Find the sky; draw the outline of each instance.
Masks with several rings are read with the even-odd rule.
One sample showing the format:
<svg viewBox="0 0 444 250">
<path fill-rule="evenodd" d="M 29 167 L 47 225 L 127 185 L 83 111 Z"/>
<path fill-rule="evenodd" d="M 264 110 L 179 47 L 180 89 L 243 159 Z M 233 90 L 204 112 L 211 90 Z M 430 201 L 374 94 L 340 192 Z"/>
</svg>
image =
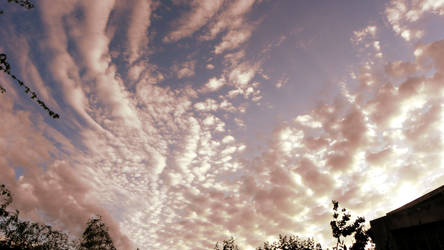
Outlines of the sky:
<svg viewBox="0 0 444 250">
<path fill-rule="evenodd" d="M 4 0 L 1 4 L 0 52 L 7 54 L 12 73 L 28 85 L 61 118 L 53 119 L 6 74 L 0 74 L 0 82 L 7 92 L 0 95 L 0 179 L 14 194 L 15 206 L 25 218 L 53 225 L 57 229 L 80 235 L 91 215 L 100 214 L 108 226 L 115 245 L 120 249 L 211 249 L 215 243 L 233 236 L 243 249 L 253 249 L 281 234 L 290 233 L 313 238 L 327 248 L 333 242 L 329 226 L 333 200 L 370 221 L 444 184 L 444 18 L 444 0 L 345 0 L 323 1 L 284 0 L 68 0 L 37 0 L 33 9 L 27 10 Z"/>
</svg>

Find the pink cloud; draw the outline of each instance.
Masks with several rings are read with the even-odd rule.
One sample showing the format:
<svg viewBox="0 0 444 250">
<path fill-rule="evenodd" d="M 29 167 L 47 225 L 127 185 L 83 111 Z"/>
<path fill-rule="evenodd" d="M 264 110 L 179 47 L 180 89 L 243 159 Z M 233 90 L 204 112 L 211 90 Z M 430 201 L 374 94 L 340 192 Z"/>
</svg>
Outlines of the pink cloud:
<svg viewBox="0 0 444 250">
<path fill-rule="evenodd" d="M 143 50 L 146 50 L 148 46 L 148 38 L 146 34 L 151 22 L 151 14 L 153 6 L 152 1 L 138 0 L 133 4 L 131 4 L 133 7 L 131 17 L 131 22 L 129 26 L 128 33 L 128 39 L 130 54 L 129 63 L 131 64 L 138 58 L 139 58 Z"/>
<path fill-rule="evenodd" d="M 174 71 L 178 79 L 181 79 L 186 77 L 190 77 L 195 75 L 195 69 L 196 61 L 194 60 L 189 60 L 191 61 L 186 61 L 180 64 L 177 64 L 173 65 L 172 70 L 173 71 Z"/>
<path fill-rule="evenodd" d="M 186 37 L 190 36 L 202 27 L 209 22 L 209 21 L 217 12 L 222 6 L 224 0 L 203 0 L 201 1 L 193 1 L 190 3 L 192 10 L 188 13 L 180 18 L 175 25 L 176 26 L 163 40 L 166 42 L 174 42 Z"/>
<path fill-rule="evenodd" d="M 201 88 L 201 92 L 205 93 L 207 92 L 211 92 L 219 90 L 220 88 L 226 84 L 226 82 L 224 78 L 220 78 L 212 77 L 214 78 L 210 78 L 206 84 Z"/>
<path fill-rule="evenodd" d="M 252 8 L 256 0 L 235 0 L 230 3 L 227 9 L 226 9 L 217 16 L 214 21 L 210 23 L 208 29 L 207 33 L 200 37 L 204 40 L 213 40 L 218 34 L 222 32 L 227 31 L 227 33 L 223 36 L 222 40 L 219 44 L 215 46 L 214 51 L 215 54 L 221 54 L 227 50 L 231 50 L 237 48 L 242 44 L 246 42 L 250 37 L 254 29 L 254 25 L 248 24 L 245 19 L 244 15 L 249 12 Z"/>
<path fill-rule="evenodd" d="M 391 25 L 395 33 L 399 35 L 407 41 L 420 38 L 424 35 L 424 30 L 421 28 L 414 27 L 413 23 L 417 23 L 421 19 L 427 14 L 444 15 L 444 2 L 440 0 L 437 1 L 433 0 L 418 1 L 404 0 L 391 0 L 389 6 L 388 4 L 385 11 L 387 19 Z"/>
<path fill-rule="evenodd" d="M 0 168 L 6 173 L 0 177 L 0 181 L 8 185 L 14 195 L 15 205 L 21 211 L 22 215 L 44 223 L 51 222 L 58 230 L 66 230 L 78 236 L 84 229 L 87 219 L 94 214 L 101 214 L 110 228 L 110 232 L 118 248 L 132 247 L 130 241 L 120 231 L 119 227 L 106 210 L 95 204 L 94 199 L 86 199 L 89 188 L 77 170 L 63 162 L 54 161 L 50 155 L 57 153 L 57 149 L 50 140 L 41 134 L 40 129 L 45 126 L 39 119 L 27 112 L 13 110 L 11 103 L 7 101 L 2 103 L 2 117 L 8 117 L 8 122 L 1 127 L 0 131 L 2 135 L 0 153 L 5 156 L 0 163 Z M 24 171 L 24 175 L 16 179 L 13 167 L 21 167 Z M 43 170 L 39 165 L 46 165 L 47 169 Z M 6 142 L 13 138 L 15 142 Z"/>
</svg>

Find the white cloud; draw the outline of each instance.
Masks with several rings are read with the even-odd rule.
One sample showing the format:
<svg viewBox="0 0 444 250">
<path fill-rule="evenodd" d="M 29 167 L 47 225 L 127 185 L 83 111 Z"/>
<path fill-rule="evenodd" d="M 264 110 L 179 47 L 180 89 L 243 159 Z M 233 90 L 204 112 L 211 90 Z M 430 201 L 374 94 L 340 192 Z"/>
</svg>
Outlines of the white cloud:
<svg viewBox="0 0 444 250">
<path fill-rule="evenodd" d="M 214 52 L 216 55 L 222 53 L 227 50 L 231 50 L 236 48 L 247 41 L 250 37 L 252 33 L 252 27 L 251 27 L 246 26 L 239 29 L 235 29 L 228 31 L 226 35 L 222 38 L 222 40 L 219 44 L 215 46 Z"/>
<path fill-rule="evenodd" d="M 214 78 L 210 78 L 206 84 L 202 87 L 200 91 L 204 93 L 209 92 L 217 91 L 218 90 L 224 85 L 225 85 L 225 80 L 224 78 L 220 78 L 212 77 Z"/>
<path fill-rule="evenodd" d="M 256 0 L 236 0 L 231 2 L 227 8 L 223 12 L 217 16 L 213 22 L 209 24 L 208 32 L 200 37 L 204 40 L 211 40 L 215 39 L 218 34 L 222 32 L 227 31 L 227 33 L 223 36 L 222 40 L 219 44 L 215 46 L 214 51 L 215 54 L 221 54 L 227 50 L 231 50 L 236 48 L 247 41 L 250 37 L 253 31 L 254 27 L 246 22 L 244 15 L 249 12 L 252 8 Z"/>
<path fill-rule="evenodd" d="M 194 108 L 199 111 L 215 111 L 219 109 L 219 104 L 215 101 L 217 100 L 211 99 L 206 99 L 205 102 L 199 102 L 194 104 Z"/>
<path fill-rule="evenodd" d="M 415 27 L 411 24 L 417 23 L 424 15 L 429 14 L 444 15 L 444 1 L 440 0 L 425 0 L 421 1 L 403 0 L 391 0 L 385 11 L 386 12 L 386 16 L 393 29 L 395 33 L 399 35 L 407 41 L 414 39 L 418 39 L 422 37 L 424 33 L 423 29 Z"/>
<path fill-rule="evenodd" d="M 373 25 L 370 25 L 363 29 L 358 31 L 354 31 L 352 38 L 351 37 L 352 42 L 356 43 L 357 44 L 361 42 L 369 36 L 373 38 L 376 36 L 377 28 L 377 27 Z"/>
</svg>

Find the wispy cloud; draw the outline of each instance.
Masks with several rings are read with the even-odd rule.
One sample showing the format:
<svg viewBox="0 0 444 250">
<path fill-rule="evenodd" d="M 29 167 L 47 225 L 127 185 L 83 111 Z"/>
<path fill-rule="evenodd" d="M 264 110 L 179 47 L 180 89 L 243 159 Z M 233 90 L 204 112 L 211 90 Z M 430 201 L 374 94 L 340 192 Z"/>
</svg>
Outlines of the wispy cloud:
<svg viewBox="0 0 444 250">
<path fill-rule="evenodd" d="M 209 22 L 211 18 L 215 16 L 218 11 L 222 6 L 224 1 L 222 0 L 204 0 L 202 1 L 196 0 L 189 3 L 191 6 L 191 11 L 184 15 L 178 20 L 175 21 L 175 26 L 171 32 L 162 39 L 166 42 L 175 42 L 185 37 L 190 36 Z"/>
<path fill-rule="evenodd" d="M 149 43 L 148 34 L 148 29 L 150 25 L 151 21 L 151 14 L 154 4 L 150 1 L 138 0 L 129 5 L 133 7 L 131 13 L 131 23 L 129 24 L 128 33 L 129 55 L 129 63 L 131 64 L 142 55 L 142 51 L 148 49 L 148 41 Z"/>
</svg>

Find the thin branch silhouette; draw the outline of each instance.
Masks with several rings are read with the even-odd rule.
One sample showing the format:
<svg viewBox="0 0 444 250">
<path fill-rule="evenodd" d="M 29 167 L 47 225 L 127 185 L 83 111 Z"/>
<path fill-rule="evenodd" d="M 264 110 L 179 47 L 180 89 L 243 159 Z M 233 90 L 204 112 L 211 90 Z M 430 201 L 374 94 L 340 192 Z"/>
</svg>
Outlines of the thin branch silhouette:
<svg viewBox="0 0 444 250">
<path fill-rule="evenodd" d="M 35 7 L 34 6 L 32 2 L 28 0 L 8 0 L 9 3 L 13 2 L 14 3 L 18 4 L 23 7 L 27 9 L 31 9 Z M 4 14 L 4 11 L 2 10 L 0 10 L 0 14 Z"/>
<path fill-rule="evenodd" d="M 7 57 L 6 54 L 2 53 L 0 55 L 0 70 L 1 70 L 10 76 L 19 86 L 20 87 L 24 88 L 25 92 L 30 98 L 36 102 L 44 109 L 48 112 L 49 116 L 53 118 L 53 119 L 57 119 L 60 118 L 59 114 L 58 114 L 52 110 L 37 96 L 36 92 L 32 91 L 24 82 L 18 79 L 15 75 L 11 73 L 10 69 L 10 65 L 7 61 Z M 0 92 L 5 93 L 6 91 L 5 87 L 0 86 Z"/>
</svg>

